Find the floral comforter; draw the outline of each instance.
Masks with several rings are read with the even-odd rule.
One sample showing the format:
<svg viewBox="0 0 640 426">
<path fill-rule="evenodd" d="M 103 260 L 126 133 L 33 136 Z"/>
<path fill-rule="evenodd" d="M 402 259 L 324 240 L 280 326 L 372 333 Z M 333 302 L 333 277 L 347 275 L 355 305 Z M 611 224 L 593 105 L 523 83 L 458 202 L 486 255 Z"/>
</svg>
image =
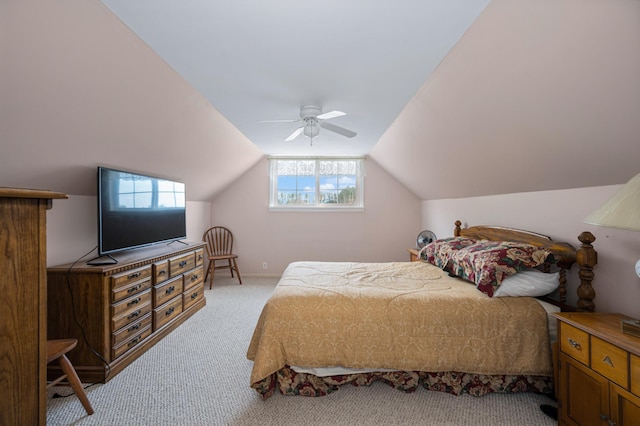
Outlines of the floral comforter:
<svg viewBox="0 0 640 426">
<path fill-rule="evenodd" d="M 251 375 L 251 386 L 259 390 L 279 372 L 288 371 L 287 366 L 295 365 L 309 367 L 338 366 L 357 368 L 382 368 L 400 371 L 445 372 L 461 372 L 483 375 L 552 377 L 552 368 L 546 312 L 534 299 L 521 297 L 490 298 L 476 289 L 473 284 L 451 277 L 435 266 L 422 262 L 368 263 L 295 262 L 289 265 L 264 308 L 256 326 L 247 354 L 254 363 Z"/>
</svg>

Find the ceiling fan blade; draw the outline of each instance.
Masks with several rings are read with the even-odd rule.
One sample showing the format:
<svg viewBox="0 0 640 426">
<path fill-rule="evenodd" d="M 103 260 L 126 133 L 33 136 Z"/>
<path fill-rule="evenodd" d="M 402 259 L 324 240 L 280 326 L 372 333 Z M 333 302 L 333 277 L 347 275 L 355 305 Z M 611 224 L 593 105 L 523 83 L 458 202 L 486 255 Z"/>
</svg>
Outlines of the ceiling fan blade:
<svg viewBox="0 0 640 426">
<path fill-rule="evenodd" d="M 357 133 L 353 131 L 344 128 L 333 124 L 328 122 L 323 121 L 319 123 L 321 127 L 334 132 L 342 135 L 346 137 L 351 138 L 357 135 Z"/>
<path fill-rule="evenodd" d="M 262 120 L 258 122 L 261 123 L 287 123 L 300 121 L 297 119 L 293 120 L 289 119 L 285 119 L 281 120 Z"/>
<path fill-rule="evenodd" d="M 304 127 L 300 127 L 297 129 L 285 139 L 286 142 L 290 141 L 296 138 L 304 131 Z"/>
<path fill-rule="evenodd" d="M 318 119 L 322 119 L 324 120 L 333 118 L 346 115 L 346 113 L 336 110 L 334 110 L 329 112 L 321 114 L 317 116 Z"/>
</svg>

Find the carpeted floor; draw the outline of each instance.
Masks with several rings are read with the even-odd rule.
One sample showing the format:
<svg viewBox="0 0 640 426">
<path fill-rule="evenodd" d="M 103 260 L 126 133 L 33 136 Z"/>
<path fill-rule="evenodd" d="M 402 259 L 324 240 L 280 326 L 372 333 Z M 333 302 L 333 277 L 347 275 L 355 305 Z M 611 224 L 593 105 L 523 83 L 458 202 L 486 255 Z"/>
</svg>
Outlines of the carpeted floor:
<svg viewBox="0 0 640 426">
<path fill-rule="evenodd" d="M 246 350 L 260 311 L 278 280 L 246 277 L 242 286 L 236 280 L 221 278 L 216 280 L 214 290 L 206 290 L 207 306 L 107 383 L 87 387 L 87 393 L 96 413 L 88 417 L 75 395 L 54 399 L 54 393 L 68 395 L 71 388 L 57 387 L 49 390 L 47 404 L 47 424 L 52 425 L 267 425 L 351 425 L 364 424 L 395 425 L 505 425 L 540 426 L 557 424 L 540 411 L 539 405 L 551 403 L 547 396 L 534 394 L 487 395 L 483 397 L 457 396 L 420 389 L 408 395 L 381 383 L 359 388 L 348 385 L 325 397 L 317 398 L 274 396 L 264 401 L 248 386 L 252 362 L 246 359 Z"/>
</svg>

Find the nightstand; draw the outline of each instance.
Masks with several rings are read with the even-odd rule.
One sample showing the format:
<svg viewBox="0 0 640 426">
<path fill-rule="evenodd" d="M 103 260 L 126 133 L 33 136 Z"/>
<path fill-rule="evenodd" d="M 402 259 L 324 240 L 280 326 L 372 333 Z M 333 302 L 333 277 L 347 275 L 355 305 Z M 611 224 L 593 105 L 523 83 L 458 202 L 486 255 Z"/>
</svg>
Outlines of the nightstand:
<svg viewBox="0 0 640 426">
<path fill-rule="evenodd" d="M 418 249 L 407 249 L 407 250 L 409 254 L 410 262 L 420 261 L 418 260 L 420 260 L 418 256 Z"/>
<path fill-rule="evenodd" d="M 557 366 L 557 378 L 558 419 L 560 425 L 640 425 L 640 338 L 622 333 L 620 321 L 629 318 L 620 314 L 590 313 L 573 313 L 566 312 L 553 314 L 559 321 L 558 333 L 559 351 Z"/>
</svg>

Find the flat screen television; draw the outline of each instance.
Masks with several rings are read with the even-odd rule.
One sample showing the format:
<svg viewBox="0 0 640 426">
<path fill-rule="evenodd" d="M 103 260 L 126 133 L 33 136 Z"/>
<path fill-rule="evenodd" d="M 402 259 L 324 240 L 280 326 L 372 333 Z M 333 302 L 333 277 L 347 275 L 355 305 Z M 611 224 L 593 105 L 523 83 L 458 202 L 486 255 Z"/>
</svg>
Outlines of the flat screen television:
<svg viewBox="0 0 640 426">
<path fill-rule="evenodd" d="M 162 178 L 103 167 L 98 167 L 98 247 L 99 257 L 130 249 L 142 247 L 164 242 L 169 242 L 186 238 L 186 209 L 185 184 Z M 94 258 L 94 263 L 105 263 Z"/>
</svg>

